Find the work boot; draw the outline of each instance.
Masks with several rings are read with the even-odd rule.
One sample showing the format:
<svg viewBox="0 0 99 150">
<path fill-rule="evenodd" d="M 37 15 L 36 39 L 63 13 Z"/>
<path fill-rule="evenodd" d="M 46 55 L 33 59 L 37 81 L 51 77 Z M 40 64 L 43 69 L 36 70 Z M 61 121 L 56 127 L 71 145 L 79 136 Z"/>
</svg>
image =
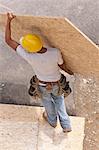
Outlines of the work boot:
<svg viewBox="0 0 99 150">
<path fill-rule="evenodd" d="M 53 124 L 53 125 L 48 122 L 48 120 L 47 113 L 45 112 L 43 112 L 43 117 L 51 126 L 55 128 L 57 125 L 58 124 Z"/>
<path fill-rule="evenodd" d="M 63 128 L 63 132 L 66 133 L 67 132 L 71 132 L 73 130 L 70 128 Z"/>
</svg>

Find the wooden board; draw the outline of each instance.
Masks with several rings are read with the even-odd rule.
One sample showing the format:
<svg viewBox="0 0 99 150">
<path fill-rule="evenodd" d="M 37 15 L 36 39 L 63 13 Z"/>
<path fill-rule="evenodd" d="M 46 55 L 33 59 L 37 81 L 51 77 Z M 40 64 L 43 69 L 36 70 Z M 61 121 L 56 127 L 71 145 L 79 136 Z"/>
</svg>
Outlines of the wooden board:
<svg viewBox="0 0 99 150">
<path fill-rule="evenodd" d="M 42 38 L 45 46 L 46 44 L 50 46 L 56 47 L 60 49 L 63 55 L 65 62 L 69 69 L 71 69 L 73 72 L 85 75 L 88 75 L 99 76 L 99 48 L 87 37 L 82 33 L 69 21 L 65 18 L 40 17 L 26 16 L 17 16 L 16 19 L 13 20 L 12 25 L 12 34 L 14 39 L 18 41 L 19 41 L 20 37 L 24 35 L 24 34 L 33 33 L 39 34 Z M 3 30 L 4 32 L 6 16 L 1 14 L 0 17 L 0 30 Z"/>
<path fill-rule="evenodd" d="M 47 150 L 83 150 L 84 129 L 85 119 L 80 117 L 70 117 L 71 122 L 72 126 L 72 132 L 68 133 L 63 133 L 59 123 L 55 129 L 50 126 L 42 117 L 42 114 L 44 110 L 43 108 L 35 107 L 24 106 L 12 105 L 5 105 L 1 104 L 0 107 L 0 149 L 3 150 L 16 150 L 14 149 L 21 150 L 46 150 L 47 147 Z"/>
</svg>

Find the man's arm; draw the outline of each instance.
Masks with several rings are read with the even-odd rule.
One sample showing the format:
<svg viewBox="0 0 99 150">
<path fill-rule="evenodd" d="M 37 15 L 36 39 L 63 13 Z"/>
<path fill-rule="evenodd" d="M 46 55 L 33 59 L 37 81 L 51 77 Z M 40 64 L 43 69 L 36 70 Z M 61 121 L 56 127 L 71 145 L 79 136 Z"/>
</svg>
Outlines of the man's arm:
<svg viewBox="0 0 99 150">
<path fill-rule="evenodd" d="M 66 67 L 65 63 L 64 63 L 60 65 L 58 64 L 59 67 L 66 72 L 71 75 L 74 75 L 74 73 L 70 70 L 67 68 Z"/>
<path fill-rule="evenodd" d="M 63 70 L 69 74 L 72 75 L 74 75 L 74 73 L 66 67 L 63 57 L 62 53 L 59 51 L 58 52 L 58 66 Z"/>
<path fill-rule="evenodd" d="M 15 50 L 16 50 L 16 49 L 19 44 L 20 43 L 18 43 L 11 38 L 11 22 L 16 16 L 11 13 L 7 13 L 7 20 L 5 30 L 5 41 L 9 46 Z"/>
</svg>

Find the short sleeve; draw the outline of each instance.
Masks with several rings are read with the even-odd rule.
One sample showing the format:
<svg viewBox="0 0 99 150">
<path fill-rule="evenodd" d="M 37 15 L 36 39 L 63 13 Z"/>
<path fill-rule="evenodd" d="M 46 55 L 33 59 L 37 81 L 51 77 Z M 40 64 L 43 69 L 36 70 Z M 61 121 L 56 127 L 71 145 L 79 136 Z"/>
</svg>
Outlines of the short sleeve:
<svg viewBox="0 0 99 150">
<path fill-rule="evenodd" d="M 26 53 L 24 49 L 21 45 L 17 45 L 19 46 L 16 48 L 16 51 L 20 56 L 25 57 L 26 57 Z"/>
<path fill-rule="evenodd" d="M 18 54 L 23 58 L 30 64 L 31 64 L 31 54 L 27 53 L 24 48 L 20 45 L 16 48 L 17 55 Z"/>
<path fill-rule="evenodd" d="M 61 65 L 63 64 L 63 60 L 62 55 L 59 49 L 58 51 L 58 64 Z"/>
</svg>

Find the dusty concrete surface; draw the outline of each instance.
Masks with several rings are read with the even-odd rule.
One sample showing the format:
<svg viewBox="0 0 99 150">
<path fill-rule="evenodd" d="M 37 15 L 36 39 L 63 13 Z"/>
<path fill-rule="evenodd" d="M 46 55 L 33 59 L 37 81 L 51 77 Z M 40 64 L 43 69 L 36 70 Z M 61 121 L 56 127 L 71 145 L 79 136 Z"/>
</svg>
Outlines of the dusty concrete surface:
<svg viewBox="0 0 99 150">
<path fill-rule="evenodd" d="M 11 103 L 11 100 L 14 104 L 15 103 L 17 99 L 21 104 L 27 103 L 28 105 L 29 101 L 29 97 L 27 93 L 27 88 L 29 84 L 29 80 L 33 74 L 33 71 L 29 64 L 22 59 L 22 58 L 17 55 L 16 54 L 12 49 L 7 46 L 4 41 L 4 34 L 0 33 L 0 102 L 4 103 L 3 102 L 5 101 L 7 103 Z M 3 97 L 4 99 L 4 100 L 2 99 Z"/>
<path fill-rule="evenodd" d="M 55 129 L 50 126 L 42 117 L 42 113 L 44 110 L 40 108 L 34 107 L 19 106 L 7 105 L 0 105 L 0 149 L 3 150 L 16 150 L 14 149 L 21 150 L 46 150 L 47 147 L 47 150 L 83 150 L 84 129 L 84 122 L 85 124 L 84 118 L 80 117 L 70 117 L 70 118 L 72 125 L 72 132 L 68 133 L 63 133 L 59 123 Z"/>
<path fill-rule="evenodd" d="M 97 78 L 91 77 L 87 77 L 79 75 L 77 75 L 76 80 L 74 86 L 74 94 L 75 104 L 77 116 L 82 116 L 86 118 L 85 131 L 85 136 L 86 134 L 84 141 L 84 150 L 98 150 L 99 148 L 99 79 Z"/>
</svg>

